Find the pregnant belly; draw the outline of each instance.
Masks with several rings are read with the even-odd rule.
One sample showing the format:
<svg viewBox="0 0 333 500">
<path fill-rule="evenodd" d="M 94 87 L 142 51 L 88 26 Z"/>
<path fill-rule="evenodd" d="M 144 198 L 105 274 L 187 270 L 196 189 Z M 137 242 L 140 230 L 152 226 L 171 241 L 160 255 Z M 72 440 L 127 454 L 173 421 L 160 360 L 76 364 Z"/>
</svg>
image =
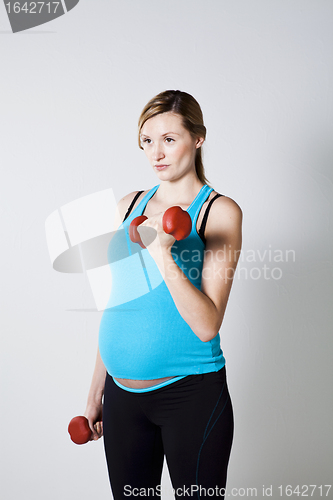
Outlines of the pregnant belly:
<svg viewBox="0 0 333 500">
<path fill-rule="evenodd" d="M 189 367 L 194 374 L 197 366 L 199 371 L 201 366 L 212 358 L 212 348 L 210 343 L 202 343 L 180 315 L 170 294 L 162 288 L 167 286 L 163 283 L 151 292 L 127 303 L 105 310 L 100 323 L 99 338 L 100 353 L 104 364 L 109 374 L 118 380 L 120 384 L 134 388 L 143 388 L 158 384 L 173 377 L 188 374 Z"/>
<path fill-rule="evenodd" d="M 134 388 L 145 388 L 162 382 L 171 376 L 178 376 L 177 372 L 170 373 L 170 364 L 175 355 L 175 348 L 178 350 L 174 342 L 170 342 L 173 336 L 171 332 L 165 330 L 156 316 L 148 321 L 142 311 L 133 309 L 126 314 L 124 310 L 105 312 L 101 321 L 99 333 L 99 343 L 100 353 L 104 364 L 109 374 L 118 380 L 123 385 Z"/>
</svg>

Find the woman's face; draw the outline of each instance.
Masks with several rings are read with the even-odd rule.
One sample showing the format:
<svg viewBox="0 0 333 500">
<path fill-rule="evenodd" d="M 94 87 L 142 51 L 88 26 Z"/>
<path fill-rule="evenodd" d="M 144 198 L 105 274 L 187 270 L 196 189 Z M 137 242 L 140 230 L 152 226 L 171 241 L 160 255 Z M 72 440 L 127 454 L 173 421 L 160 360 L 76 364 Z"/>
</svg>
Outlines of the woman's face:
<svg viewBox="0 0 333 500">
<path fill-rule="evenodd" d="M 191 135 L 188 130 L 183 127 L 181 115 L 170 112 L 165 112 L 148 119 L 144 124 L 141 130 L 141 144 L 150 163 L 161 180 L 175 180 L 185 175 L 191 171 L 195 172 L 195 157 L 197 148 L 201 146 L 204 140 L 203 138 L 194 139 Z"/>
</svg>

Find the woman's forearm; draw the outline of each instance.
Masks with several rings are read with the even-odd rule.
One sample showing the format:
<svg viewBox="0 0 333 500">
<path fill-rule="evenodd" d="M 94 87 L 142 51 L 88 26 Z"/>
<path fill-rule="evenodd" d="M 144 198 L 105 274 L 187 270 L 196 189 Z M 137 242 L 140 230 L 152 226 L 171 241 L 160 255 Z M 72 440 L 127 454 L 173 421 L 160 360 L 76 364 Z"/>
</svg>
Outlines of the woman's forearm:
<svg viewBox="0 0 333 500">
<path fill-rule="evenodd" d="M 203 341 L 207 341 L 213 338 L 218 332 L 218 312 L 215 305 L 209 297 L 195 287 L 180 268 L 174 260 L 170 251 L 162 251 L 160 258 L 155 260 L 158 266 L 171 295 L 180 314 L 197 336 Z"/>
<path fill-rule="evenodd" d="M 106 376 L 106 369 L 102 360 L 98 349 L 97 351 L 96 362 L 91 384 L 88 396 L 88 404 L 97 404 L 101 403 L 103 397 L 105 380 Z"/>
</svg>

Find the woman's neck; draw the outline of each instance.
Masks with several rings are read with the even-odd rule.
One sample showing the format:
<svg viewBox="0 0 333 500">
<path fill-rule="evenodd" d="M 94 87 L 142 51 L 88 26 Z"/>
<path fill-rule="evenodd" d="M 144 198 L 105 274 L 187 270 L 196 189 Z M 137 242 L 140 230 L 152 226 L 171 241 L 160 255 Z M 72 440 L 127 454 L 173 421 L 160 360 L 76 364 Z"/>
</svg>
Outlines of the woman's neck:
<svg viewBox="0 0 333 500">
<path fill-rule="evenodd" d="M 164 205 L 171 206 L 179 204 L 189 205 L 200 191 L 204 184 L 197 178 L 186 178 L 175 181 L 161 181 L 159 187 L 156 192 L 154 197 L 156 201 Z"/>
</svg>

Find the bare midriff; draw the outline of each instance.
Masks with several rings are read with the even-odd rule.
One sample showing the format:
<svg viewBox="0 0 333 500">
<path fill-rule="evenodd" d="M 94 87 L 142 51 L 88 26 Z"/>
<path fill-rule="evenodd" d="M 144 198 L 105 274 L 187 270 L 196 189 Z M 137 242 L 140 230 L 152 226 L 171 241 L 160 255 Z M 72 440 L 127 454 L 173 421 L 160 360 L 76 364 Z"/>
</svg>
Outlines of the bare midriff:
<svg viewBox="0 0 333 500">
<path fill-rule="evenodd" d="M 174 377 L 163 377 L 165 378 L 161 378 L 152 380 L 135 380 L 129 379 L 115 378 L 116 381 L 125 386 L 131 388 L 136 389 L 140 389 L 150 387 L 156 385 L 157 385 Z"/>
</svg>

